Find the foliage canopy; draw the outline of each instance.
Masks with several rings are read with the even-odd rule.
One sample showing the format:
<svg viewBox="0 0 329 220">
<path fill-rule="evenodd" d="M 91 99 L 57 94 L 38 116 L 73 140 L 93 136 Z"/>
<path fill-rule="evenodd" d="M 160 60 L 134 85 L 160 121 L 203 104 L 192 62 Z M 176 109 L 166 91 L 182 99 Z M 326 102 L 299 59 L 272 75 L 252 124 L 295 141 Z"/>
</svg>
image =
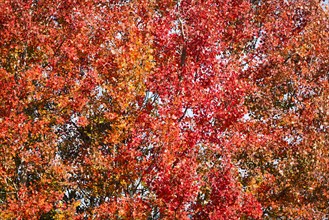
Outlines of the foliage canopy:
<svg viewBox="0 0 329 220">
<path fill-rule="evenodd" d="M 316 0 L 208 0 L 204 1 L 186 0 L 141 0 L 137 1 L 109 0 L 1 0 L 0 8 L 0 219 L 272 219 L 322 219 L 329 216 L 329 135 L 329 28 L 328 11 Z"/>
</svg>

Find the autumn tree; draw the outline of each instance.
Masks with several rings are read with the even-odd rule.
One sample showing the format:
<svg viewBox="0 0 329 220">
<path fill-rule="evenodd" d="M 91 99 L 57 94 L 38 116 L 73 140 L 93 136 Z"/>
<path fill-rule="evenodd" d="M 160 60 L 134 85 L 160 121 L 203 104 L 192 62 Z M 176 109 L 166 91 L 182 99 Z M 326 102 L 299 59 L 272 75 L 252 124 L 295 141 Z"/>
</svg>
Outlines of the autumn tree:
<svg viewBox="0 0 329 220">
<path fill-rule="evenodd" d="M 328 14 L 318 2 L 312 1 L 276 1 L 269 3 L 263 2 L 255 6 L 255 20 L 260 27 L 260 35 L 258 44 L 255 50 L 255 59 L 248 66 L 247 70 L 250 75 L 249 81 L 254 85 L 254 89 L 247 94 L 245 101 L 248 111 L 248 116 L 237 130 L 237 135 L 239 139 L 240 153 L 236 155 L 236 160 L 243 174 L 241 178 L 243 185 L 251 192 L 256 195 L 264 210 L 264 218 L 269 219 L 281 217 L 291 219 L 322 219 L 328 216 L 328 151 L 327 147 L 328 137 L 328 80 L 329 62 L 328 55 L 329 43 Z"/>
<path fill-rule="evenodd" d="M 1 154 L 0 185 L 0 218 L 5 219 L 258 219 L 262 217 L 325 216 L 327 197 L 327 175 L 326 126 L 327 121 L 328 25 L 327 15 L 316 1 L 277 1 L 215 0 L 203 1 L 183 0 L 105 1 L 13 0 L 0 2 L 0 150 Z"/>
</svg>

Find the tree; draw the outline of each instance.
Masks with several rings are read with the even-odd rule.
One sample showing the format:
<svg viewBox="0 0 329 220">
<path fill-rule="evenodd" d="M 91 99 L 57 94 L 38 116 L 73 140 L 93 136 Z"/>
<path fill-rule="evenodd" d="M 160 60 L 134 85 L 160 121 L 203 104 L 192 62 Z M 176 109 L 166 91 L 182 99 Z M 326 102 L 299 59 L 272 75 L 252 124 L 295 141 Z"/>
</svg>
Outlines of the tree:
<svg viewBox="0 0 329 220">
<path fill-rule="evenodd" d="M 321 200 L 302 199 L 302 208 L 298 209 L 283 194 L 286 186 L 282 185 L 276 171 L 286 173 L 283 179 L 292 182 L 297 174 L 303 176 L 312 172 L 313 177 L 304 181 L 308 186 L 319 187 L 319 191 L 311 191 L 314 196 L 327 191 L 325 180 L 328 170 L 318 167 L 327 164 L 326 155 L 325 113 L 309 118 L 311 100 L 317 103 L 317 111 L 325 109 L 327 104 L 327 37 L 326 14 L 314 0 L 304 7 L 302 0 L 292 4 L 278 1 L 272 4 L 245 0 L 173 1 L 168 0 L 116 1 L 69 1 L 47 0 L 30 1 L 14 0 L 0 3 L 0 30 L 2 42 L 0 49 L 0 149 L 1 153 L 0 186 L 0 218 L 5 219 L 246 219 L 254 219 L 282 213 L 287 217 L 311 210 L 308 216 L 319 216 L 327 211 L 321 208 L 328 200 L 322 195 Z M 298 110 L 292 107 L 290 94 L 307 99 L 302 105 L 309 110 L 301 114 L 302 121 L 292 120 Z M 323 132 L 320 138 L 309 130 L 297 135 L 292 128 L 295 121 L 300 127 L 314 125 Z M 268 160 L 274 163 L 285 163 L 285 169 L 278 168 L 269 174 L 265 172 Z M 297 151 L 287 150 L 284 144 L 292 140 L 296 142 L 301 138 L 303 143 Z M 288 168 L 284 154 L 299 162 L 298 168 Z M 274 125 L 278 121 L 270 109 L 282 111 L 281 123 Z M 308 88 L 307 77 L 316 77 L 318 84 Z M 266 185 L 258 183 L 260 178 L 274 180 Z M 274 142 L 279 145 L 275 150 L 268 146 Z M 292 186 L 295 192 L 301 194 L 297 184 Z M 264 160 L 256 157 L 257 153 L 263 153 Z M 287 93 L 287 98 L 280 102 L 280 97 Z M 287 30 L 282 35 L 277 27 Z M 262 106 L 257 96 L 266 101 Z M 311 91 L 321 88 L 316 95 Z M 274 189 L 270 194 L 265 187 Z M 268 142 L 261 142 L 266 135 Z M 251 119 L 245 120 L 247 112 Z M 290 129 L 292 137 L 285 131 Z M 239 174 L 246 169 L 246 175 Z M 289 117 L 287 111 L 293 109 Z"/>
<path fill-rule="evenodd" d="M 264 217 L 269 219 L 273 218 L 324 219 L 328 214 L 328 153 L 326 147 L 328 141 L 327 130 L 328 119 L 326 111 L 328 104 L 328 41 L 328 15 L 318 3 L 310 1 L 282 2 L 278 1 L 275 5 L 264 3 L 257 7 L 258 12 L 258 21 L 262 27 L 262 36 L 256 52 L 258 57 L 263 57 L 249 66 L 250 76 L 250 82 L 256 87 L 246 97 L 246 104 L 249 110 L 249 120 L 243 122 L 237 132 L 241 141 L 240 153 L 235 156 L 240 168 L 245 172 L 242 178 L 242 184 L 256 195 L 264 210 Z M 285 19 L 287 20 L 286 24 L 277 23 Z"/>
</svg>

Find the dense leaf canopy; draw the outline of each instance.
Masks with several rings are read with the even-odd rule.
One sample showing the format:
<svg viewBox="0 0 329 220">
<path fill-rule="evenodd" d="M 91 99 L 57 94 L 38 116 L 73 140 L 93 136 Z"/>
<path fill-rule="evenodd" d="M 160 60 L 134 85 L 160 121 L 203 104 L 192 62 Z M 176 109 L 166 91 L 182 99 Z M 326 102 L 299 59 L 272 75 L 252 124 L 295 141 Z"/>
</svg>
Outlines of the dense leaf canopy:
<svg viewBox="0 0 329 220">
<path fill-rule="evenodd" d="M 315 0 L 137 0 L 1 0 L 0 6 L 0 219 L 262 219 L 326 219 L 329 213 L 329 16 L 324 4 Z"/>
</svg>

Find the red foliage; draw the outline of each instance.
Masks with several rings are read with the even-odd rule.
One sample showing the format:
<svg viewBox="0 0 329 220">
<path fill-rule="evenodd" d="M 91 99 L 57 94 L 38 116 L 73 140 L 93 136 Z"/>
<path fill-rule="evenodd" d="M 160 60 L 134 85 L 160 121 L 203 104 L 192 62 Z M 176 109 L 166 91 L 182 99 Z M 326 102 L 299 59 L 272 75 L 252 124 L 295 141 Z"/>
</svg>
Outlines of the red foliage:
<svg viewBox="0 0 329 220">
<path fill-rule="evenodd" d="M 15 0 L 0 2 L 0 161 L 0 219 L 226 219 L 258 219 L 269 216 L 322 216 L 314 213 L 306 215 L 305 210 L 323 211 L 324 197 L 318 203 L 311 200 L 315 194 L 304 195 L 299 185 L 294 185 L 291 173 L 305 175 L 311 172 L 310 160 L 319 159 L 321 165 L 327 165 L 325 144 L 327 139 L 324 130 L 318 138 L 314 131 L 293 129 L 293 121 L 299 129 L 312 125 L 321 131 L 327 122 L 327 114 L 319 114 L 327 107 L 328 38 L 327 13 L 314 1 L 271 1 L 219 0 L 200 1 L 186 0 L 98 1 Z M 315 165 L 312 179 L 304 183 L 309 186 L 314 184 L 327 197 L 327 186 L 320 177 L 327 177 L 327 170 Z M 289 162 L 282 158 L 282 153 L 304 161 L 298 168 L 287 169 Z M 295 87 L 293 99 L 301 102 L 298 107 L 292 107 L 281 99 Z M 286 150 L 287 138 L 297 139 L 302 136 L 302 146 L 296 145 Z M 280 172 L 283 172 L 293 190 L 284 192 L 288 186 L 280 183 Z M 295 150 L 312 154 L 314 158 L 300 157 L 291 152 Z M 267 164 L 279 160 L 279 168 L 268 171 Z M 296 197 L 303 203 L 300 208 L 290 204 Z M 276 112 L 284 115 L 278 122 Z M 310 142 L 321 150 L 309 147 Z M 317 112 L 310 107 L 315 102 Z"/>
</svg>

